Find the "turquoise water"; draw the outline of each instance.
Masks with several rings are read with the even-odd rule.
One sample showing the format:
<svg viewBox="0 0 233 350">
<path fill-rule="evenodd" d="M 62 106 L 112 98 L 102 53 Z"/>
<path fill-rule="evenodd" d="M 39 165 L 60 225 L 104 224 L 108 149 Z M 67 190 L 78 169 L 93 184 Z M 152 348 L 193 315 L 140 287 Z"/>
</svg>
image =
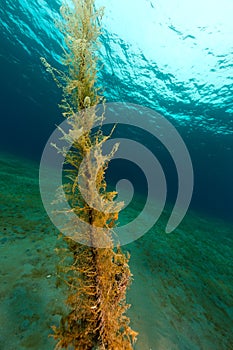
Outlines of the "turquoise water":
<svg viewBox="0 0 233 350">
<path fill-rule="evenodd" d="M 100 56 L 104 65 L 99 74 L 99 84 L 104 87 L 107 101 L 129 102 L 149 107 L 165 116 L 175 126 L 185 142 L 191 155 L 195 174 L 195 185 L 193 199 L 191 204 L 194 209 L 201 209 L 211 215 L 215 215 L 232 221 L 233 168 L 232 67 L 232 56 L 233 52 L 231 36 L 233 22 L 229 18 L 232 2 L 224 0 L 224 4 L 207 2 L 204 4 L 197 2 L 187 4 L 183 1 L 177 3 L 179 11 L 175 11 L 176 3 L 165 1 L 151 2 L 144 0 L 138 0 L 136 8 L 130 0 L 127 4 L 121 2 L 117 5 L 113 2 L 98 1 L 97 5 L 106 6 L 103 22 L 102 48 L 100 52 Z M 45 71 L 39 57 L 44 56 L 53 65 L 61 69 L 62 38 L 53 21 L 59 18 L 60 1 L 50 1 L 49 7 L 47 1 L 28 1 L 18 0 L 13 2 L 5 0 L 0 7 L 1 44 L 0 57 L 1 83 L 1 126 L 4 131 L 1 136 L 0 145 L 3 150 L 17 152 L 21 155 L 39 160 L 45 144 L 55 125 L 63 120 L 58 105 L 61 95 L 51 78 Z M 165 174 L 171 181 L 171 200 L 175 186 L 175 170 L 169 162 Z M 158 147 L 158 159 L 167 165 L 167 155 Z M 145 135 L 139 133 L 138 138 L 144 143 Z M 127 136 L 129 130 L 123 130 Z M 133 5 L 134 12 L 130 13 Z"/>
<path fill-rule="evenodd" d="M 105 95 L 108 102 L 129 102 L 148 107 L 162 114 L 174 125 L 182 137 L 190 153 L 194 170 L 194 192 L 188 213 L 181 225 L 171 234 L 167 235 L 164 231 L 173 204 L 177 194 L 177 179 L 176 168 L 167 150 L 156 141 L 138 129 L 119 128 L 118 136 L 138 140 L 152 151 L 159 160 L 165 173 L 168 187 L 167 205 L 160 220 L 146 235 L 126 247 L 131 253 L 131 268 L 134 274 L 134 281 L 128 296 L 131 305 L 130 314 L 133 327 L 141 333 L 135 349 L 142 350 L 184 349 L 231 350 L 233 346 L 233 287 L 232 283 L 233 239 L 233 142 L 232 61 L 233 57 L 232 34 L 232 1 L 225 0 L 221 2 L 199 1 L 192 2 L 164 0 L 110 1 L 98 0 L 97 4 L 106 6 L 101 39 L 102 45 L 99 55 L 104 65 L 99 74 L 99 84 L 105 88 Z M 58 322 L 64 297 L 64 290 L 56 287 L 55 273 L 57 261 L 54 251 L 57 241 L 57 231 L 49 220 L 41 202 L 38 185 L 38 164 L 45 144 L 57 124 L 63 120 L 58 105 L 61 95 L 51 78 L 41 65 L 40 56 L 46 57 L 51 64 L 60 68 L 63 40 L 54 23 L 54 19 L 59 19 L 60 1 L 30 0 L 4 0 L 0 6 L 1 131 L 0 146 L 2 152 L 0 162 L 0 241 L 1 277 L 0 348 L 4 350 L 23 349 L 52 349 L 55 345 L 49 336 L 50 326 Z M 129 163 L 122 161 L 111 164 L 108 179 L 112 184 L 122 177 L 133 180 L 137 194 L 131 206 L 120 215 L 121 224 L 135 218 L 143 206 L 146 193 L 146 181 L 141 172 Z"/>
</svg>

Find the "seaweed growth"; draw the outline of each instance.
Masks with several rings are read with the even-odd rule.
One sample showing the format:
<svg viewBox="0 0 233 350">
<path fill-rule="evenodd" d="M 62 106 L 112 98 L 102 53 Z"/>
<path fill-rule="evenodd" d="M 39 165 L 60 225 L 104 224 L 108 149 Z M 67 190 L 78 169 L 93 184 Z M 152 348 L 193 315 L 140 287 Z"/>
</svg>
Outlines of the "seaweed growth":
<svg viewBox="0 0 233 350">
<path fill-rule="evenodd" d="M 67 244 L 67 250 L 71 256 L 72 263 L 61 268 L 65 276 L 65 281 L 69 288 L 69 293 L 66 303 L 69 309 L 68 314 L 62 318 L 59 327 L 53 327 L 54 337 L 57 341 L 56 349 L 66 348 L 83 349 L 102 349 L 115 350 L 132 349 L 137 333 L 129 327 L 129 318 L 124 314 L 129 306 L 126 302 L 126 292 L 132 278 L 128 264 L 129 256 L 124 254 L 119 247 L 114 248 L 112 239 L 113 231 L 122 203 L 115 204 L 114 199 L 117 192 L 107 192 L 105 174 L 109 161 L 117 148 L 117 143 L 109 155 L 103 155 L 102 150 L 103 143 L 111 136 L 105 136 L 101 130 L 94 133 L 90 131 L 97 118 L 104 118 L 104 113 L 97 117 L 97 105 L 101 102 L 104 106 L 104 101 L 99 95 L 99 90 L 96 86 L 98 69 L 96 52 L 98 48 L 98 38 L 100 34 L 100 28 L 99 23 L 103 14 L 103 9 L 96 10 L 94 6 L 94 0 L 72 0 L 72 6 L 65 5 L 60 9 L 64 21 L 58 25 L 64 35 L 67 48 L 64 55 L 64 64 L 67 69 L 68 74 L 58 71 L 49 65 L 45 59 L 41 59 L 46 68 L 53 76 L 56 82 L 63 90 L 63 97 L 61 105 L 65 117 L 70 125 L 70 129 L 68 133 L 63 132 L 63 138 L 68 142 L 67 150 L 57 150 L 66 154 L 66 162 L 68 166 L 66 172 L 67 182 L 63 185 L 63 189 L 74 213 L 84 222 L 90 224 L 85 232 L 77 224 L 75 237 L 64 237 Z M 69 233 L 69 225 L 76 225 L 76 221 L 71 221 L 66 228 Z M 79 244 L 80 240 L 85 241 L 87 245 Z"/>
</svg>

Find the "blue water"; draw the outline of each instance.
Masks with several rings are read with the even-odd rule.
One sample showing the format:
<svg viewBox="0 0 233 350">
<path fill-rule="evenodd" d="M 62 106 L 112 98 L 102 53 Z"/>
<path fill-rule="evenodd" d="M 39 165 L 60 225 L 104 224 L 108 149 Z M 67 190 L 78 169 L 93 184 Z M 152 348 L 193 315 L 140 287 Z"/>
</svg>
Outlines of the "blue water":
<svg viewBox="0 0 233 350">
<path fill-rule="evenodd" d="M 233 175 L 233 146 L 232 91 L 233 85 L 230 73 L 232 69 L 231 61 L 233 48 L 228 38 L 222 37 L 226 42 L 221 53 L 221 47 L 216 46 L 216 56 L 213 48 L 203 47 L 198 61 L 193 60 L 193 68 L 188 75 L 185 64 L 183 74 L 187 76 L 183 81 L 179 79 L 182 67 L 187 58 L 181 52 L 177 55 L 177 45 L 183 45 L 183 50 L 189 50 L 194 57 L 199 54 L 201 43 L 190 31 L 189 35 L 192 45 L 185 34 L 175 29 L 172 16 L 167 10 L 160 24 L 160 33 L 155 32 L 150 35 L 157 37 L 170 29 L 170 35 L 176 34 L 176 42 L 170 42 L 169 37 L 165 35 L 164 46 L 168 47 L 171 58 L 179 59 L 180 63 L 170 68 L 166 60 L 160 65 L 164 50 L 159 40 L 158 47 L 154 46 L 154 59 L 145 55 L 138 45 L 126 42 L 110 29 L 118 19 L 106 10 L 106 24 L 103 28 L 101 55 L 104 67 L 100 74 L 100 85 L 104 85 L 107 101 L 127 101 L 150 107 L 165 115 L 176 127 L 186 142 L 192 158 L 195 174 L 195 188 L 193 204 L 207 210 L 211 213 L 231 217 L 232 213 Z M 61 51 L 62 39 L 52 20 L 59 17 L 60 1 L 51 1 L 49 7 L 45 1 L 6 1 L 1 7 L 1 84 L 2 128 L 1 147 L 25 154 L 39 159 L 44 145 L 55 124 L 62 120 L 57 105 L 60 99 L 60 93 L 49 76 L 44 71 L 39 59 L 43 55 L 54 65 L 59 66 Z M 221 29 L 224 35 L 224 28 L 216 25 L 215 32 L 206 34 L 210 46 Z M 159 2 L 155 8 L 151 7 L 155 19 L 160 13 Z M 205 30 L 201 27 L 199 35 Z M 202 77 L 203 66 L 205 72 Z"/>
<path fill-rule="evenodd" d="M 232 197 L 233 193 L 233 108 L 232 93 L 233 89 L 232 72 L 233 49 L 230 32 L 233 28 L 228 19 L 228 8 L 215 18 L 213 13 L 219 11 L 218 4 L 213 5 L 212 14 L 205 12 L 206 19 L 204 27 L 197 23 L 182 23 L 182 12 L 179 17 L 177 12 L 169 12 L 170 1 L 149 2 L 140 0 L 134 11 L 143 11 L 148 17 L 149 25 L 144 17 L 136 12 L 130 12 L 130 1 L 127 6 L 120 2 L 118 6 L 99 1 L 100 5 L 106 5 L 105 16 L 103 20 L 102 48 L 100 54 L 104 66 L 100 73 L 99 84 L 104 87 L 107 101 L 131 102 L 152 108 L 170 120 L 182 136 L 190 152 L 194 168 L 195 184 L 192 207 L 205 211 L 212 215 L 231 220 L 233 211 Z M 57 106 L 60 101 L 61 93 L 42 66 L 40 60 L 41 55 L 46 57 L 51 64 L 60 68 L 62 38 L 54 23 L 54 19 L 58 19 L 60 1 L 32 1 L 15 0 L 2 2 L 0 8 L 1 23 L 0 55 L 1 91 L 0 99 L 1 107 L 1 136 L 0 145 L 3 150 L 21 154 L 39 160 L 44 146 L 55 125 L 62 121 L 61 112 Z M 170 188 L 174 187 L 176 179 L 174 170 L 167 165 L 166 177 L 171 177 Z M 188 17 L 188 7 L 181 1 L 179 11 L 183 11 Z M 166 159 L 162 153 L 159 157 L 166 165 Z M 191 4 L 198 11 L 198 2 L 196 6 Z M 230 6 L 230 1 L 225 1 Z"/>
</svg>

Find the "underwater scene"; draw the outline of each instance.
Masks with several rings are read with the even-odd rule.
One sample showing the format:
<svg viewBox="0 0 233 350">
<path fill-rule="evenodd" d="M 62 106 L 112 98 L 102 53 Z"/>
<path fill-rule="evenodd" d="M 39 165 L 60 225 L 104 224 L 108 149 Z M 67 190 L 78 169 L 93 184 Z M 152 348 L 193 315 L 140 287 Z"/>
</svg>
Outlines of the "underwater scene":
<svg viewBox="0 0 233 350">
<path fill-rule="evenodd" d="M 52 349 L 165 350 L 233 350 L 233 64 L 233 4 L 231 0 L 214 1 L 156 0 L 13 0 L 2 0 L 0 6 L 1 133 L 0 150 L 0 350 Z"/>
</svg>

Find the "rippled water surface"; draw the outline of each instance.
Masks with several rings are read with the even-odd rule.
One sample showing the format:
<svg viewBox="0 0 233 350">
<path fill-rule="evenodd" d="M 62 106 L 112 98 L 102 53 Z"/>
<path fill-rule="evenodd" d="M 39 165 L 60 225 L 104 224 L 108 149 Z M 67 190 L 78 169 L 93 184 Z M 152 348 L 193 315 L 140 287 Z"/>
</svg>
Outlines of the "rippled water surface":
<svg viewBox="0 0 233 350">
<path fill-rule="evenodd" d="M 233 3 L 229 0 L 220 2 L 200 1 L 191 2 L 179 1 L 148 1 L 144 0 L 114 1 L 97 0 L 97 6 L 105 6 L 101 41 L 103 45 L 99 53 L 104 65 L 99 74 L 99 85 L 104 87 L 107 101 L 131 102 L 152 108 L 167 117 L 178 130 L 186 143 L 192 158 L 195 175 L 195 190 L 192 204 L 204 208 L 212 214 L 232 217 L 233 173 L 233 101 L 232 97 L 233 85 L 233 49 L 232 38 L 233 26 L 231 18 Z M 45 71 L 40 62 L 40 57 L 44 55 L 51 64 L 61 68 L 63 38 L 53 22 L 60 19 L 59 10 L 61 1 L 29 0 L 5 0 L 0 7 L 1 48 L 0 53 L 1 87 L 1 125 L 4 132 L 0 141 L 3 149 L 21 153 L 39 159 L 44 146 L 55 125 L 63 119 L 57 106 L 61 98 L 60 93 L 51 78 Z"/>
</svg>

